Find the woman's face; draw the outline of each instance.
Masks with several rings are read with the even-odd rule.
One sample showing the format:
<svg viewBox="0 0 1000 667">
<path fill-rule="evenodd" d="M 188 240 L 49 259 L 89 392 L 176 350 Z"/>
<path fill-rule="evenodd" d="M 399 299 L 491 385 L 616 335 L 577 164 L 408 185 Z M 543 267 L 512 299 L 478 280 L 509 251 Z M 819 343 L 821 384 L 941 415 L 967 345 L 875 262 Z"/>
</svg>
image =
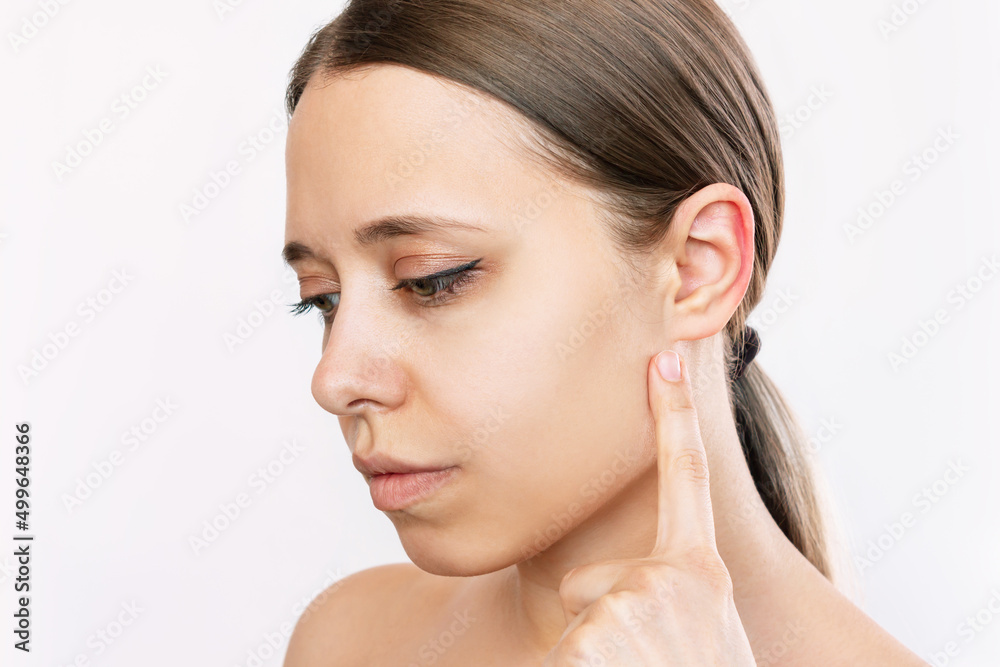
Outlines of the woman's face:
<svg viewBox="0 0 1000 667">
<path fill-rule="evenodd" d="M 648 360 L 662 344 L 663 311 L 652 295 L 631 286 L 621 260 L 597 217 L 598 207 L 581 187 L 567 183 L 526 157 L 515 138 L 523 120 L 501 103 L 430 75 L 399 66 L 379 65 L 367 71 L 308 85 L 290 122 L 286 155 L 288 196 L 286 240 L 309 248 L 293 261 L 303 298 L 327 296 L 316 303 L 332 316 L 322 333 L 322 353 L 311 387 L 320 406 L 337 416 L 354 459 L 380 454 L 431 467 L 457 467 L 443 488 L 404 509 L 387 511 L 412 562 L 436 574 L 471 575 L 499 569 L 540 551 L 603 507 L 611 509 L 623 490 L 656 466 L 645 378 Z M 361 244 L 354 232 L 387 217 L 445 219 L 471 226 L 437 226 L 418 233 L 371 235 Z M 400 282 L 479 261 L 449 289 L 426 283 L 392 290 Z"/>
</svg>

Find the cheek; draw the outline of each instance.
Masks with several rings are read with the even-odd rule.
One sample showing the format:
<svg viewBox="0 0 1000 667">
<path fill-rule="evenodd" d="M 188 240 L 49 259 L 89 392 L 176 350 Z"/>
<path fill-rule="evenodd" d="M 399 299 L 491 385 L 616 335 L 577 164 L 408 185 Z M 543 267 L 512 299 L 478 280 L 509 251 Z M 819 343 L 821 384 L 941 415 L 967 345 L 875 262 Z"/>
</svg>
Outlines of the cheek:
<svg viewBox="0 0 1000 667">
<path fill-rule="evenodd" d="M 644 375 L 634 373 L 635 363 L 627 363 L 616 353 L 612 343 L 621 342 L 616 325 L 609 323 L 605 328 L 598 330 L 572 354 L 559 361 L 552 370 L 553 382 L 539 389 L 531 383 L 524 389 L 534 396 L 533 409 L 521 420 L 516 420 L 509 438 L 509 449 L 496 469 L 505 471 L 505 478 L 495 480 L 506 496 L 520 499 L 520 516 L 546 528 L 562 527 L 568 516 L 576 524 L 592 513 L 655 463 Z"/>
<path fill-rule="evenodd" d="M 429 369 L 441 396 L 452 397 L 434 408 L 452 429 L 452 444 L 472 481 L 464 512 L 481 527 L 493 526 L 508 540 L 521 538 L 570 518 L 576 522 L 594 511 L 652 464 L 644 361 L 624 307 L 607 296 L 595 302 L 592 290 L 569 283 L 551 288 L 564 296 L 561 301 L 543 297 L 517 305 L 497 305 L 496 314 L 482 313 L 473 335 L 450 338 L 445 345 L 435 346 L 442 358 Z"/>
</svg>

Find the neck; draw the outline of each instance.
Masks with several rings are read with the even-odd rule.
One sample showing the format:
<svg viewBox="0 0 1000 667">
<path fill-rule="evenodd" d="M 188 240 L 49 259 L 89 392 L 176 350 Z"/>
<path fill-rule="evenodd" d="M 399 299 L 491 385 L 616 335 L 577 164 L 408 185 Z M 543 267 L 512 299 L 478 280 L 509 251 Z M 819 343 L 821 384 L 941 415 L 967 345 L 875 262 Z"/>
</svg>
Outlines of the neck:
<svg viewBox="0 0 1000 667">
<path fill-rule="evenodd" d="M 793 577 L 800 581 L 823 578 L 787 539 L 766 508 L 753 482 L 735 426 L 723 377 L 717 377 L 704 387 L 696 387 L 700 427 L 709 460 L 711 495 L 718 549 L 731 575 L 737 608 L 751 643 L 762 646 L 785 631 L 794 606 L 792 601 L 782 614 L 779 591 Z M 563 575 L 575 567 L 600 561 L 647 557 L 652 551 L 656 534 L 657 512 L 657 471 L 655 463 L 590 517 L 544 551 L 501 572 L 499 580 L 513 636 L 525 637 L 528 651 L 544 654 L 556 644 L 567 625 L 558 592 Z"/>
</svg>

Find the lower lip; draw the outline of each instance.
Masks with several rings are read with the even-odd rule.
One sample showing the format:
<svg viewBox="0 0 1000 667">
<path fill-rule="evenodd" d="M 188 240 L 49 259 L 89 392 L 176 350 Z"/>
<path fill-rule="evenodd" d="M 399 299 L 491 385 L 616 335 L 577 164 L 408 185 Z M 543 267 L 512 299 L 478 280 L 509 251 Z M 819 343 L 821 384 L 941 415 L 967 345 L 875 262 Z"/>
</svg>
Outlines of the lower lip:
<svg viewBox="0 0 1000 667">
<path fill-rule="evenodd" d="M 445 469 L 434 471 L 410 473 L 388 473 L 375 476 L 370 480 L 370 494 L 376 508 L 382 511 L 390 511 L 403 509 L 429 496 L 449 481 L 457 471 L 457 466 Z"/>
</svg>

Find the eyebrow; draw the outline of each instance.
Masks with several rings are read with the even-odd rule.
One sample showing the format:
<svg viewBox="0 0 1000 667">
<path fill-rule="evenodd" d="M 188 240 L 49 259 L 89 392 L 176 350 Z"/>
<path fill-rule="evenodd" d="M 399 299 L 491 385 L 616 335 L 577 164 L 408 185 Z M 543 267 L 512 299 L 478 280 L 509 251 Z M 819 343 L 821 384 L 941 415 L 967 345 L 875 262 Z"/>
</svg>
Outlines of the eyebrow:
<svg viewBox="0 0 1000 667">
<path fill-rule="evenodd" d="M 355 243 L 363 248 L 372 246 L 397 237 L 408 235 L 416 235 L 440 229 L 452 229 L 471 230 L 485 232 L 485 228 L 474 224 L 453 219 L 415 215 L 394 215 L 384 217 L 355 230 L 353 234 Z M 289 242 L 282 250 L 282 257 L 288 265 L 304 259 L 311 258 L 325 259 L 316 251 L 301 242 Z"/>
</svg>

